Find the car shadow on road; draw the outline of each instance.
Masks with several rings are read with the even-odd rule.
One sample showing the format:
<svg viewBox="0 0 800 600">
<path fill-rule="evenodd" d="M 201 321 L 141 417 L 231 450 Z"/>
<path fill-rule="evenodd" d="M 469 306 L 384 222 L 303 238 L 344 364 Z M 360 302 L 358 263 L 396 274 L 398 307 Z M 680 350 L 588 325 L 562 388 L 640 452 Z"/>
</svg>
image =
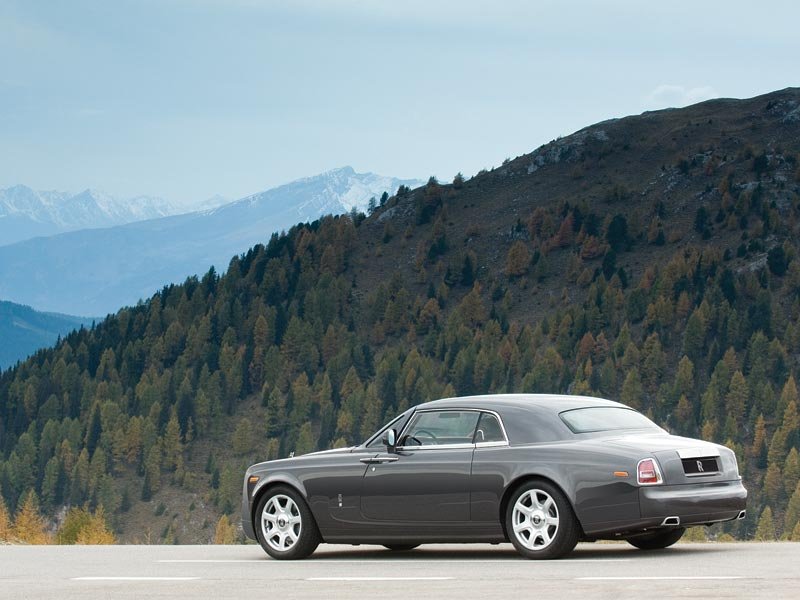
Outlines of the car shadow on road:
<svg viewBox="0 0 800 600">
<path fill-rule="evenodd" d="M 496 546 L 488 547 L 484 546 L 440 549 L 422 546 L 408 551 L 393 551 L 377 546 L 333 546 L 319 550 L 310 558 L 317 561 L 349 559 L 354 560 L 359 559 L 379 561 L 384 560 L 465 560 L 516 560 L 525 561 L 509 543 Z M 696 554 L 705 554 L 730 551 L 731 546 L 715 544 L 679 544 L 673 547 L 661 550 L 642 551 L 625 544 L 591 544 L 585 543 L 580 545 L 571 553 L 559 561 L 597 559 L 631 559 L 639 557 L 663 557 Z"/>
</svg>

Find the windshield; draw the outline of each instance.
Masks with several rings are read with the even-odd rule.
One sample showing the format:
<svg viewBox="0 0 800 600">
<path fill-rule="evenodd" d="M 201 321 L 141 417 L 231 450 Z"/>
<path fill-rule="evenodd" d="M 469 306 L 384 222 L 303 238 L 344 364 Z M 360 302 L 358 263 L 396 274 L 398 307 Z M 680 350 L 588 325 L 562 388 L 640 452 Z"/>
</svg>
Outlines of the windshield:
<svg viewBox="0 0 800 600">
<path fill-rule="evenodd" d="M 615 430 L 638 429 L 660 429 L 655 423 L 637 411 L 627 408 L 610 406 L 608 407 L 590 407 L 574 409 L 560 413 L 560 417 L 573 433 L 584 433 Z"/>
</svg>

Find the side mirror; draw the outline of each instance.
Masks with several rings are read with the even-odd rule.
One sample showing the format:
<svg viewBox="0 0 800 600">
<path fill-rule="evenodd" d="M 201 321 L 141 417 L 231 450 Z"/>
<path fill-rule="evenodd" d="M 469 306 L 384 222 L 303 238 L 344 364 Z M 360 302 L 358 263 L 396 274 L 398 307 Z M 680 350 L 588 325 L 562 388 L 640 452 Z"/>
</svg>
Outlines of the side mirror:
<svg viewBox="0 0 800 600">
<path fill-rule="evenodd" d="M 395 429 L 389 429 L 382 435 L 382 441 L 385 446 L 386 444 L 388 452 L 393 452 L 396 446 L 396 433 Z"/>
</svg>

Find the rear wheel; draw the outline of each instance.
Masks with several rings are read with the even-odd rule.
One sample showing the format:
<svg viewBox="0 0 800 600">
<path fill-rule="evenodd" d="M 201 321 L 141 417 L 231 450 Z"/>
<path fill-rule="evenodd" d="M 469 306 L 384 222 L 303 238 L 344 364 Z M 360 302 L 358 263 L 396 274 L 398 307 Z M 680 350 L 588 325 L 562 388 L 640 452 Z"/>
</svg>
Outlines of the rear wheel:
<svg viewBox="0 0 800 600">
<path fill-rule="evenodd" d="M 510 540 L 520 554 L 531 559 L 551 559 L 561 557 L 573 550 L 577 543 L 579 535 L 579 526 L 568 500 L 556 486 L 544 481 L 532 481 L 522 485 L 511 496 L 506 513 L 506 530 Z"/>
<path fill-rule="evenodd" d="M 388 549 L 393 551 L 400 552 L 409 551 L 419 546 L 419 544 L 384 544 L 384 547 Z"/>
<path fill-rule="evenodd" d="M 259 501 L 256 511 L 255 531 L 260 544 L 267 554 L 276 559 L 302 559 L 312 554 L 322 540 L 312 514 L 301 494 L 287 486 L 276 486 L 265 493 Z"/>
<path fill-rule="evenodd" d="M 678 542 L 685 532 L 685 528 L 677 528 L 664 531 L 628 539 L 627 542 L 635 547 L 644 550 L 653 550 L 666 548 Z"/>
</svg>

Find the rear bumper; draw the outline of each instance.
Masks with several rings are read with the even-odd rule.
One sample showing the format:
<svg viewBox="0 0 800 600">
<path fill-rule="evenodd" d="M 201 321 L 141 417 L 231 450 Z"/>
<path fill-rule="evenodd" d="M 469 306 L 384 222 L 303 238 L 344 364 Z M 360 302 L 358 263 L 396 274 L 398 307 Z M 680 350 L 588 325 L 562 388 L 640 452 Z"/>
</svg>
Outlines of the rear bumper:
<svg viewBox="0 0 800 600">
<path fill-rule="evenodd" d="M 669 517 L 678 517 L 680 526 L 703 525 L 737 519 L 746 506 L 747 491 L 739 480 L 709 483 L 696 483 L 680 485 L 659 485 L 639 488 L 639 515 L 631 515 L 631 519 L 588 524 L 583 528 L 588 537 L 618 538 L 657 528 L 674 526 L 678 525 L 673 518 L 666 526 L 663 521 Z"/>
<path fill-rule="evenodd" d="M 665 517 L 678 516 L 682 525 L 696 525 L 735 519 L 746 506 L 747 492 L 740 480 L 720 482 L 698 483 L 681 485 L 642 487 L 639 492 L 641 518 L 653 518 L 662 521 Z"/>
</svg>

